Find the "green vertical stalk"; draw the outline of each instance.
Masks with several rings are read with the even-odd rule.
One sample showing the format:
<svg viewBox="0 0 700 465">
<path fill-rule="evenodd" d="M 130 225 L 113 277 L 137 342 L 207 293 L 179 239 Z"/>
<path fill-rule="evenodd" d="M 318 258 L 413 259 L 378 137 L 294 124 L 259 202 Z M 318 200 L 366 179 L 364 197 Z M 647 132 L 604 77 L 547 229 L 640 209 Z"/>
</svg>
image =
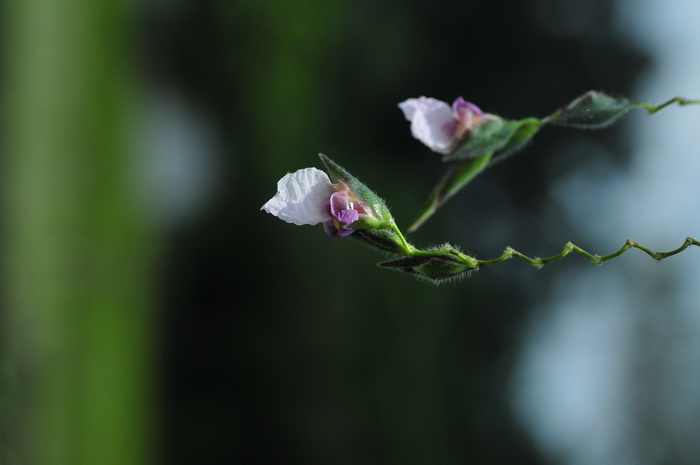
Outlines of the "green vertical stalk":
<svg viewBox="0 0 700 465">
<path fill-rule="evenodd" d="M 1 20 L 6 48 L 3 55 L 2 156 L 3 281 L 2 366 L 0 462 L 50 465 L 141 464 L 148 463 L 149 408 L 148 285 L 150 265 L 147 230 L 136 205 L 125 126 L 130 110 L 131 93 L 127 60 L 128 3 L 116 0 L 10 0 L 5 3 Z"/>
</svg>

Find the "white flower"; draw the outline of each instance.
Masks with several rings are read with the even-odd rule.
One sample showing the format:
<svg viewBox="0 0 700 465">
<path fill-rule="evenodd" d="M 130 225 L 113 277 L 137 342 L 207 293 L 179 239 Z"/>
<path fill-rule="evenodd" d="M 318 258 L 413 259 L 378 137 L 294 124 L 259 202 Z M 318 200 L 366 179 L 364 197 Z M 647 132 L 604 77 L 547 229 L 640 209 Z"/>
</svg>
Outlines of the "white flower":
<svg viewBox="0 0 700 465">
<path fill-rule="evenodd" d="M 460 140 L 467 135 L 471 129 L 488 116 L 483 114 L 477 106 L 459 97 L 451 106 L 445 102 L 435 99 L 422 96 L 416 99 L 409 99 L 399 104 L 399 108 L 403 111 L 405 118 L 411 122 L 411 129 L 413 136 L 434 151 L 443 154 L 449 154 Z"/>
<path fill-rule="evenodd" d="M 449 153 L 454 142 L 454 117 L 450 106 L 445 102 L 436 99 L 424 97 L 420 97 L 416 99 L 409 99 L 399 104 L 399 108 L 402 110 L 406 119 L 411 122 L 411 130 L 414 137 L 436 152 L 445 154 Z"/>
<path fill-rule="evenodd" d="M 312 225 L 325 222 L 332 219 L 325 206 L 331 196 L 335 191 L 327 173 L 313 167 L 301 169 L 293 173 L 289 173 L 279 180 L 277 186 L 277 193 L 261 209 L 289 223 L 300 225 Z"/>
</svg>

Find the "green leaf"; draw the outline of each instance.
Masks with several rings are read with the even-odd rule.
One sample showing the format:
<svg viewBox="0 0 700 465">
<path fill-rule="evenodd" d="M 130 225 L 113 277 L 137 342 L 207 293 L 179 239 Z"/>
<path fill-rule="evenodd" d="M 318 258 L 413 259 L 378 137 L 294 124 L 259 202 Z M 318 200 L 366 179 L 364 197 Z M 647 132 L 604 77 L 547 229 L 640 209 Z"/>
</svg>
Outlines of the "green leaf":
<svg viewBox="0 0 700 465">
<path fill-rule="evenodd" d="M 457 163 L 449 170 L 447 174 L 436 187 L 428 200 L 427 205 L 419 217 L 408 229 L 409 232 L 414 231 L 437 211 L 441 205 L 461 189 L 477 175 L 487 167 L 493 155 L 492 153 L 487 153 L 475 158 L 467 158 Z"/>
<path fill-rule="evenodd" d="M 627 99 L 611 97 L 601 92 L 593 91 L 589 91 L 584 94 L 543 120 L 545 123 L 557 126 L 569 127 L 587 129 L 596 129 L 605 127 L 613 123 L 631 109 L 636 107 L 631 105 Z"/>
</svg>

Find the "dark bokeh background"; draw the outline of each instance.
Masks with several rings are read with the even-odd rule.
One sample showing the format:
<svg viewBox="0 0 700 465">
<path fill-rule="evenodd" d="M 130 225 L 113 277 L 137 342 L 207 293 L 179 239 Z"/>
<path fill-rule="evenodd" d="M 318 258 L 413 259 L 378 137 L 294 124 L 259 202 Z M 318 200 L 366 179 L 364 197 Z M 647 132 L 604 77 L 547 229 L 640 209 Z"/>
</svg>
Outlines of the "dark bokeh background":
<svg viewBox="0 0 700 465">
<path fill-rule="evenodd" d="M 449 101 L 460 95 L 489 111 L 508 117 L 543 116 L 590 88 L 628 94 L 646 60 L 611 27 L 611 2 L 493 1 L 217 2 L 179 1 L 176 8 L 152 2 L 140 30 L 144 37 L 143 73 L 152 90 L 171 88 L 213 123 L 221 151 L 215 193 L 205 208 L 185 224 L 168 232 L 160 269 L 164 301 L 162 355 L 162 452 L 166 463 L 416 463 L 533 464 L 541 462 L 525 434 L 516 425 L 508 407 L 509 375 L 521 324 L 532 302 L 547 294 L 550 277 L 572 265 L 564 262 L 535 273 L 524 263 L 509 262 L 456 284 L 437 288 L 373 266 L 381 257 L 351 240 L 328 241 L 320 228 L 291 226 L 259 211 L 284 173 L 319 164 L 316 153 L 327 153 L 387 199 L 398 222 L 405 227 L 419 212 L 425 197 L 446 167 L 413 137 L 396 104 L 406 98 L 426 95 Z M 535 255 L 556 252 L 565 239 L 578 240 L 557 212 L 548 187 L 553 177 L 599 159 L 565 157 L 558 148 L 588 137 L 606 144 L 617 157 L 610 163 L 625 164 L 625 146 L 615 130 L 582 134 L 564 130 L 544 130 L 526 151 L 487 171 L 410 239 L 420 246 L 445 241 L 462 244 L 482 258 L 496 256 L 507 244 Z"/>
</svg>

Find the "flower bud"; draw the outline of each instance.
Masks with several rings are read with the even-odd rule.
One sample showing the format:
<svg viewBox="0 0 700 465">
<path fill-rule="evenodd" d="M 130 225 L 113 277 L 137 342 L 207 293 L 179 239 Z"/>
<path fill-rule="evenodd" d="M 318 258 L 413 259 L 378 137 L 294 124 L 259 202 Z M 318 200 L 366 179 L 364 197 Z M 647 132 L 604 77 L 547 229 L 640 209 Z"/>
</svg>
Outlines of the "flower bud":
<svg viewBox="0 0 700 465">
<path fill-rule="evenodd" d="M 436 282 L 440 282 L 465 276 L 469 272 L 475 270 L 477 266 L 475 261 L 469 257 L 454 251 L 447 254 L 423 255 L 417 255 L 405 257 L 379 263 L 378 265 L 384 267 L 407 273 L 414 274 L 418 277 L 427 279 Z M 448 244 L 443 247 L 451 248 Z"/>
</svg>

